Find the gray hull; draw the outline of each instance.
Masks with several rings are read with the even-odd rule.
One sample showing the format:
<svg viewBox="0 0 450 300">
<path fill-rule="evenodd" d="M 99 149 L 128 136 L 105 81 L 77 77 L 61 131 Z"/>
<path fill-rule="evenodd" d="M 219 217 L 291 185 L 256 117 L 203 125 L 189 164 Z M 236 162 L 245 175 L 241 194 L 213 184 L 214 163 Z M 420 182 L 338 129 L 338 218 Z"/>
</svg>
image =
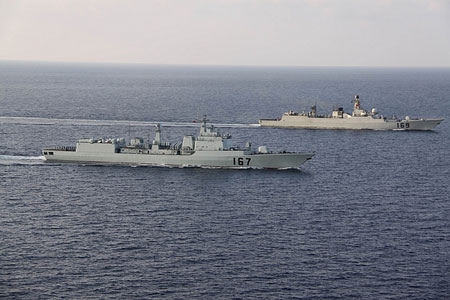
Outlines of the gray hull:
<svg viewBox="0 0 450 300">
<path fill-rule="evenodd" d="M 75 147 L 48 148 L 43 150 L 43 154 L 48 161 L 92 163 L 162 166 L 228 168 L 252 168 L 261 169 L 265 168 L 274 169 L 298 168 L 307 160 L 312 158 L 314 154 L 310 153 L 288 153 L 284 152 L 276 153 L 269 152 L 265 146 L 260 146 L 257 151 L 252 150 L 250 142 L 246 144 L 245 148 L 232 147 L 231 134 L 220 134 L 212 125 L 208 128 L 206 116 L 203 117 L 198 137 L 185 135 L 181 144 L 165 143 L 161 141 L 161 130 L 159 124 L 156 126 L 155 139 L 146 143 L 142 138 L 133 138 L 127 145 L 124 138 L 80 139 Z"/>
<path fill-rule="evenodd" d="M 297 113 L 292 110 L 283 114 L 280 119 L 259 119 L 260 126 L 272 127 L 304 128 L 307 129 L 340 129 L 363 130 L 399 130 L 403 131 L 410 130 L 432 130 L 444 120 L 440 118 L 430 119 L 412 119 L 407 116 L 403 119 L 399 119 L 394 116 L 390 119 L 384 118 L 380 116 L 375 108 L 371 110 L 361 109 L 359 95 L 355 95 L 353 100 L 354 106 L 352 114 L 344 112 L 342 107 L 337 108 L 332 111 L 331 115 L 321 115 L 317 114 L 315 105 L 313 105 L 309 113 Z"/>
<path fill-rule="evenodd" d="M 259 122 L 261 126 L 272 127 L 302 128 L 309 129 L 341 129 L 364 130 L 432 130 L 444 120 L 442 119 L 421 119 L 399 120 L 390 120 L 368 117 L 356 117 L 344 119 L 334 118 L 320 118 L 304 116 L 295 116 L 283 116 L 280 120 L 272 119 L 261 119 Z"/>
<path fill-rule="evenodd" d="M 153 166 L 200 167 L 250 169 L 277 169 L 298 168 L 307 160 L 311 159 L 314 154 L 310 153 L 279 153 L 257 154 L 245 154 L 244 151 L 203 151 L 185 155 L 143 154 L 109 153 L 79 153 L 75 151 L 71 151 L 44 149 L 46 161 L 53 162 L 99 163 L 112 164 L 142 165 Z"/>
</svg>

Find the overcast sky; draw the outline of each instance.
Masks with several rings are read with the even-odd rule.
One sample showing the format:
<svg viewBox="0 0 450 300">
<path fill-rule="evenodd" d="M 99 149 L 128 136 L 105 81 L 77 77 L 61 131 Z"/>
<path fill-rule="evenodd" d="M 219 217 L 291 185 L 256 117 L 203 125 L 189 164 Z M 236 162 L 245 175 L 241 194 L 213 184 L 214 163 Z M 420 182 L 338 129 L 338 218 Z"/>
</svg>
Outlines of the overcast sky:
<svg viewBox="0 0 450 300">
<path fill-rule="evenodd" d="M 450 0 L 91 0 L 0 0 L 0 60 L 13 60 L 107 62 L 165 64 L 258 65 L 299 66 L 441 66 L 450 67 Z"/>
</svg>

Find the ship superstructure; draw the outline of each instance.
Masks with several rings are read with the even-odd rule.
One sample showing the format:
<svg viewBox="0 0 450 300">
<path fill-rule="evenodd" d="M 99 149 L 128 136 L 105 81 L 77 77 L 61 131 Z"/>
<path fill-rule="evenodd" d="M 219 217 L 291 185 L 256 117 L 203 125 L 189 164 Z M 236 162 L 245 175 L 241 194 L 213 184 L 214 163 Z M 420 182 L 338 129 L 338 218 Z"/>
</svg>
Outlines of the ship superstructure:
<svg viewBox="0 0 450 300">
<path fill-rule="evenodd" d="M 416 118 L 414 119 L 407 116 L 403 119 L 400 119 L 395 116 L 388 118 L 379 115 L 375 108 L 369 111 L 361 108 L 359 96 L 357 94 L 352 101 L 354 105 L 352 113 L 345 113 L 342 107 L 333 110 L 331 115 L 320 115 L 316 113 L 316 106 L 313 105 L 311 111 L 307 113 L 298 113 L 291 110 L 283 114 L 281 118 L 277 119 L 259 119 L 260 126 L 275 127 L 305 128 L 314 129 L 332 129 L 387 130 L 432 130 L 444 120 L 442 118 L 430 119 Z"/>
<path fill-rule="evenodd" d="M 240 148 L 232 146 L 232 136 L 228 134 L 221 134 L 212 126 L 208 126 L 206 116 L 201 121 L 199 136 L 185 135 L 181 144 L 174 144 L 162 142 L 160 124 L 156 125 L 155 138 L 151 141 L 146 142 L 141 138 L 132 138 L 128 144 L 123 138 L 81 139 L 77 142 L 75 147 L 59 147 L 42 149 L 43 154 L 48 161 L 80 162 L 87 163 L 134 164 L 141 165 L 166 166 L 180 166 L 234 168 L 270 168 L 274 169 L 297 168 L 306 161 L 313 157 L 314 153 L 297 153 L 281 152 L 277 153 L 269 152 L 266 146 L 261 146 L 256 150 L 252 149 L 251 143 L 247 143 L 244 148 Z"/>
</svg>

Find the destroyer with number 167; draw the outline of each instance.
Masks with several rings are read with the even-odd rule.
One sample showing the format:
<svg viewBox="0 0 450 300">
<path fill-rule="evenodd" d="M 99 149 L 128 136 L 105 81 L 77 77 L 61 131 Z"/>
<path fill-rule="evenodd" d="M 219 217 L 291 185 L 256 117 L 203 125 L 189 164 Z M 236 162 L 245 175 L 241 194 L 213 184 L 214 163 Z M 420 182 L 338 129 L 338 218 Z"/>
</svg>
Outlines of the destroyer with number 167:
<svg viewBox="0 0 450 300">
<path fill-rule="evenodd" d="M 189 135 L 185 136 L 181 144 L 162 143 L 159 123 L 156 127 L 155 140 L 146 142 L 141 138 L 132 138 L 127 145 L 124 138 L 100 139 L 80 139 L 75 147 L 66 147 L 46 148 L 42 152 L 47 161 L 120 164 L 142 165 L 161 166 L 179 166 L 233 168 L 280 169 L 299 168 L 301 164 L 313 157 L 314 153 L 269 152 L 266 146 L 260 146 L 257 151 L 252 150 L 250 142 L 246 144 L 245 148 L 234 148 L 231 143 L 231 134 L 221 134 L 215 130 L 213 126 L 207 126 L 205 116 L 201 123 L 200 134 L 196 137 Z"/>
<path fill-rule="evenodd" d="M 387 118 L 379 116 L 375 108 L 370 111 L 365 110 L 360 107 L 359 95 L 356 95 L 353 100 L 354 106 L 353 112 L 350 114 L 344 112 L 342 107 L 333 110 L 331 115 L 318 115 L 316 112 L 316 105 L 312 106 L 311 112 L 307 113 L 298 113 L 291 111 L 284 113 L 281 119 L 259 119 L 260 126 L 275 127 L 305 128 L 314 129 L 348 129 L 371 130 L 431 130 L 442 122 L 443 118 L 429 119 L 414 119 L 407 116 L 403 119 L 398 119 L 397 117 Z"/>
</svg>

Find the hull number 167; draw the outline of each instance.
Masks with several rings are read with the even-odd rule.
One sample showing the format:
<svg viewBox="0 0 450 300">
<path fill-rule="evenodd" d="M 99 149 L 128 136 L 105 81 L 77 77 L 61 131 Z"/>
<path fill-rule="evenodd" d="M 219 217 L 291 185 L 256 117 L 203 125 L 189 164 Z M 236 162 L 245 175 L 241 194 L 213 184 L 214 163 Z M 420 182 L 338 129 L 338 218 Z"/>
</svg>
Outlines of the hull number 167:
<svg viewBox="0 0 450 300">
<path fill-rule="evenodd" d="M 251 158 L 246 158 L 238 157 L 240 158 L 233 157 L 233 165 L 238 165 L 243 166 L 241 165 L 246 165 L 248 166 L 250 164 Z"/>
</svg>

